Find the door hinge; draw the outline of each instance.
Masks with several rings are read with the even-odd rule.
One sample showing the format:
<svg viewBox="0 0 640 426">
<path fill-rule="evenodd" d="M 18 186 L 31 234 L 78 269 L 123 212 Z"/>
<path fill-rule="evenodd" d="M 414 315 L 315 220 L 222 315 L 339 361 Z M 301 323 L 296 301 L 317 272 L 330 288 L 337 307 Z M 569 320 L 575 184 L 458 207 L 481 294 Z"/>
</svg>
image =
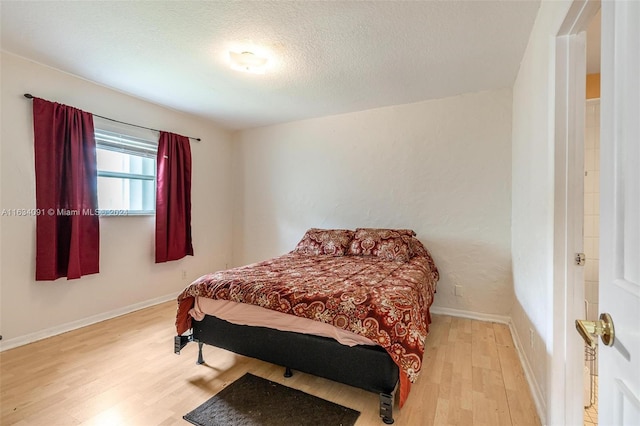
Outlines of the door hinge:
<svg viewBox="0 0 640 426">
<path fill-rule="evenodd" d="M 585 253 L 576 253 L 575 256 L 574 261 L 575 259 L 575 264 L 579 266 L 584 266 L 586 262 L 586 257 Z"/>
</svg>

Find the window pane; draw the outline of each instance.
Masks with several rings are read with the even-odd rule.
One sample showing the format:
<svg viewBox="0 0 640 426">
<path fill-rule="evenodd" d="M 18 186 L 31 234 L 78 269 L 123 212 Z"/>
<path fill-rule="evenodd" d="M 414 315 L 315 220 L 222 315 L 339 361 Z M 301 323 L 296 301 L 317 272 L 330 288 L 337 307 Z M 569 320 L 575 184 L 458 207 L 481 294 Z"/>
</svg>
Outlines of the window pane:
<svg viewBox="0 0 640 426">
<path fill-rule="evenodd" d="M 137 156 L 126 153 L 97 148 L 96 152 L 97 156 L 97 169 L 103 171 L 140 174 L 149 175 L 155 175 L 155 160 L 152 158 Z"/>
<path fill-rule="evenodd" d="M 155 182 L 151 180 L 129 179 L 98 176 L 98 205 L 100 210 L 119 210 L 142 211 L 155 211 Z"/>
</svg>

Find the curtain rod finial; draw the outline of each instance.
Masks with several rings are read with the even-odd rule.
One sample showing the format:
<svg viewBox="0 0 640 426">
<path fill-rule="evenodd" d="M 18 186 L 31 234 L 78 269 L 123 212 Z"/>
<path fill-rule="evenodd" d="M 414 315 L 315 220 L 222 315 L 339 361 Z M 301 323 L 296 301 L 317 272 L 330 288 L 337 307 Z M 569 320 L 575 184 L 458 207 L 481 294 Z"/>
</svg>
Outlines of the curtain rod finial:
<svg viewBox="0 0 640 426">
<path fill-rule="evenodd" d="M 24 97 L 28 99 L 33 99 L 34 97 L 34 96 L 28 93 L 26 93 L 25 92 Z"/>
</svg>

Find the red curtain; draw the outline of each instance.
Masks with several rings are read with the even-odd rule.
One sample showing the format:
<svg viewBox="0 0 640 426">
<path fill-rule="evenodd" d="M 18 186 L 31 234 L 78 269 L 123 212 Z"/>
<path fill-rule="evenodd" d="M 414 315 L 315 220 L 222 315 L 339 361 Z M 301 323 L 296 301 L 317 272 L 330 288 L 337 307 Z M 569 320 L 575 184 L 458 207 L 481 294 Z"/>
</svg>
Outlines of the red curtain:
<svg viewBox="0 0 640 426">
<path fill-rule="evenodd" d="M 191 156 L 189 138 L 166 132 L 160 132 L 157 159 L 156 217 L 156 263 L 180 259 L 188 255 L 193 255 L 191 228 Z"/>
<path fill-rule="evenodd" d="M 34 98 L 33 103 L 36 184 L 36 206 L 40 213 L 36 220 L 36 280 L 54 280 L 61 277 L 72 279 L 99 272 L 99 217 L 93 214 L 97 208 L 97 178 L 94 127 L 92 114 L 64 105 Z"/>
</svg>

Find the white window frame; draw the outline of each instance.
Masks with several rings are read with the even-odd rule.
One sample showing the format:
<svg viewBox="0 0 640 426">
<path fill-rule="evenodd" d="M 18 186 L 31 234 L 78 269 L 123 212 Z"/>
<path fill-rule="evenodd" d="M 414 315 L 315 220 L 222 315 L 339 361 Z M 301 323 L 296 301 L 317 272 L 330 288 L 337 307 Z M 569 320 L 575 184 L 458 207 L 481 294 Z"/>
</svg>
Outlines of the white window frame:
<svg viewBox="0 0 640 426">
<path fill-rule="evenodd" d="M 100 149 L 123 153 L 135 156 L 153 159 L 155 164 L 157 160 L 157 154 L 158 142 L 149 138 L 138 137 L 120 132 L 116 132 L 99 128 L 95 128 L 96 151 Z M 156 196 L 155 192 L 157 185 L 157 164 L 154 168 L 153 175 L 109 171 L 97 169 L 97 176 L 110 178 L 149 181 L 154 181 L 154 201 Z M 152 210 L 113 210 L 103 209 L 102 206 L 98 205 L 100 216 L 128 216 L 155 215 L 155 202 Z"/>
</svg>

